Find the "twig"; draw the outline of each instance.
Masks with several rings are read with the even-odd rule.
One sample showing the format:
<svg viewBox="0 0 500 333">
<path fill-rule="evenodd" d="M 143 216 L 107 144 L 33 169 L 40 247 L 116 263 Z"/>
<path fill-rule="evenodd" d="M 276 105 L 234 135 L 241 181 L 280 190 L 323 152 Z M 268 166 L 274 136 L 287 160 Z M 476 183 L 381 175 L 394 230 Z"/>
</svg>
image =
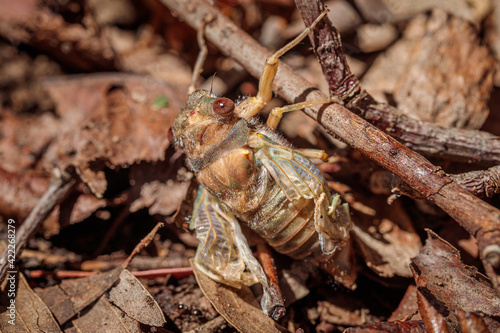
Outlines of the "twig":
<svg viewBox="0 0 500 333">
<path fill-rule="evenodd" d="M 490 169 L 474 171 L 458 174 L 449 174 L 448 176 L 452 179 L 459 185 L 476 196 L 489 198 L 496 194 L 500 193 L 500 165 L 489 168 Z M 383 171 L 375 171 L 370 176 L 370 187 L 373 192 L 379 194 L 391 194 L 393 193 L 406 195 L 414 199 L 423 199 L 422 195 L 412 190 L 398 177 L 389 172 Z"/>
<path fill-rule="evenodd" d="M 149 270 L 143 271 L 133 271 L 132 274 L 137 277 L 151 279 L 171 275 L 179 279 L 185 277 L 189 276 L 194 274 L 192 267 L 188 267 L 168 268 Z"/>
<path fill-rule="evenodd" d="M 489 198 L 496 194 L 500 193 L 500 165 L 498 165 L 485 170 L 481 170 L 458 174 L 449 176 L 461 186 L 465 188 L 472 193 L 479 197 L 485 197 Z"/>
<path fill-rule="evenodd" d="M 444 210 L 478 240 L 479 249 L 485 264 L 490 263 L 496 267 L 500 267 L 500 247 L 496 244 L 500 243 L 500 211 L 461 188 L 438 167 L 351 112 L 339 104 L 333 104 L 326 107 L 305 109 L 305 113 L 320 123 L 329 133 L 338 137 L 389 171 L 397 175 L 412 187 Z M 160 0 L 172 11 L 194 28 L 198 29 L 206 17 L 214 17 L 213 21 L 206 26 L 205 34 L 208 40 L 222 51 L 242 64 L 249 73 L 255 77 L 259 77 L 266 57 L 270 56 L 270 52 L 261 46 L 247 34 L 238 28 L 215 8 L 200 0 Z M 327 97 L 285 64 L 281 63 L 274 84 L 274 91 L 290 103 L 308 100 L 323 99 Z"/>
<path fill-rule="evenodd" d="M 379 103 L 370 95 L 359 87 L 359 82 L 350 71 L 342 47 L 340 37 L 336 29 L 330 23 L 318 27 L 310 37 L 313 48 L 321 65 L 332 96 L 342 96 L 349 92 L 357 91 L 344 101 L 347 108 L 412 149 L 427 156 L 443 158 L 454 161 L 490 165 L 500 164 L 500 138 L 489 133 L 483 131 L 443 127 L 413 119 L 404 115 L 395 108 L 383 103 Z M 306 25 L 310 25 L 324 8 L 320 1 L 296 0 L 297 6 Z"/>
<path fill-rule="evenodd" d="M 332 96 L 339 96 L 345 101 L 351 99 L 353 95 L 359 93 L 360 87 L 359 81 L 351 71 L 346 58 L 343 52 L 339 34 L 335 27 L 331 24 L 325 24 L 325 19 L 324 21 L 315 27 L 314 33 L 309 35 L 315 53 L 321 66 Z M 302 16 L 305 23 L 310 25 L 315 19 L 309 23 L 309 20 L 319 7 L 317 2 L 313 1 L 296 1 L 297 7 Z"/>
<path fill-rule="evenodd" d="M 34 270 L 30 271 L 28 270 L 24 272 L 27 278 L 31 279 L 49 277 L 53 277 L 61 279 L 72 278 L 80 278 L 92 276 L 100 272 L 95 271 L 93 272 L 85 271 L 70 271 L 64 270 L 53 272 L 55 271 L 39 270 Z"/>
<path fill-rule="evenodd" d="M 500 137 L 484 131 L 453 128 L 446 128 L 429 123 L 413 119 L 402 114 L 392 106 L 378 103 L 364 91 L 359 97 L 355 105 L 347 106 L 350 110 L 385 132 L 397 139 L 406 146 L 427 156 L 458 162 L 473 163 L 489 166 L 500 164 Z"/>
<path fill-rule="evenodd" d="M 193 271 L 192 267 L 180 267 L 176 268 L 169 268 L 159 269 L 140 271 L 134 271 L 130 272 L 136 277 L 141 278 L 151 279 L 159 277 L 163 277 L 171 275 L 178 279 L 189 276 L 189 275 L 193 275 Z M 31 271 L 27 271 L 25 272 L 28 278 L 40 278 L 49 276 L 54 277 L 61 279 L 68 278 L 77 278 L 93 276 L 99 272 L 79 271 L 67 271 L 65 270 L 53 272 L 52 271 L 36 270 Z"/>
<path fill-rule="evenodd" d="M 269 287 L 272 291 L 271 295 L 274 299 L 273 304 L 278 304 L 268 313 L 272 313 L 271 317 L 276 320 L 284 316 L 286 312 L 283 297 L 279 285 L 279 281 L 276 269 L 274 264 L 274 260 L 269 246 L 265 242 L 261 241 L 262 242 L 257 243 L 257 257 L 268 279 Z"/>
<path fill-rule="evenodd" d="M 15 256 L 16 261 L 25 247 L 29 239 L 52 210 L 69 191 L 76 182 L 76 179 L 68 172 L 55 168 L 53 171 L 53 177 L 48 188 L 16 233 Z M 9 268 L 8 255 L 8 248 L 4 250 L 0 259 L 0 281 L 3 281 Z"/>
<path fill-rule="evenodd" d="M 160 222 L 156 224 L 156 225 L 139 243 L 133 250 L 129 256 L 122 264 L 123 269 L 127 268 L 130 263 L 134 257 L 150 244 L 158 230 L 164 226 L 164 223 Z"/>
</svg>

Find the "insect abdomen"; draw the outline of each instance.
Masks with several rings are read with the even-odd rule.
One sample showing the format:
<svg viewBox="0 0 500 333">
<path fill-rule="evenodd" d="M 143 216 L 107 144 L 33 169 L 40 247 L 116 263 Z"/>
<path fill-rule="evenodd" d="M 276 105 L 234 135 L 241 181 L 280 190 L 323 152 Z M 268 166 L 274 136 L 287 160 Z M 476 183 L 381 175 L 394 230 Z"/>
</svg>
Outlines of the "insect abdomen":
<svg viewBox="0 0 500 333">
<path fill-rule="evenodd" d="M 271 187 L 262 200 L 259 210 L 251 216 L 244 216 L 251 228 L 267 241 L 266 242 L 279 252 L 295 259 L 301 259 L 311 254 L 314 250 L 318 248 L 319 241 L 313 222 L 315 205 L 313 200 L 303 199 L 292 202 L 286 197 L 284 193 L 277 185 Z"/>
</svg>

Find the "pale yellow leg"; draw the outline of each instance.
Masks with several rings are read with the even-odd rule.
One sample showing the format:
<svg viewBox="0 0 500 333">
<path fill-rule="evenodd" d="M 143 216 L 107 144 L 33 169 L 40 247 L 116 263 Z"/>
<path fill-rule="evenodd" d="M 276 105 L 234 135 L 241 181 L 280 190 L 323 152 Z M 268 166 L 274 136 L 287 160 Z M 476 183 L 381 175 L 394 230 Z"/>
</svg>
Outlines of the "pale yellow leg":
<svg viewBox="0 0 500 333">
<path fill-rule="evenodd" d="M 335 98 L 330 98 L 328 99 L 323 99 L 303 102 L 299 103 L 276 108 L 272 109 L 267 121 L 266 126 L 274 131 L 276 129 L 284 113 L 292 111 L 299 110 L 310 107 L 323 104 L 333 103 L 339 100 Z"/>
<path fill-rule="evenodd" d="M 274 79 L 278 69 L 278 58 L 302 41 L 312 30 L 321 19 L 327 14 L 328 10 L 324 10 L 321 14 L 315 21 L 293 40 L 282 48 L 274 53 L 273 55 L 267 58 L 261 75 L 259 81 L 259 87 L 257 95 L 255 97 L 251 97 L 245 100 L 236 108 L 235 112 L 239 117 L 247 119 L 252 117 L 259 113 L 265 104 L 269 102 L 272 96 L 272 88 Z"/>
<path fill-rule="evenodd" d="M 314 149 L 310 149 L 306 148 L 304 149 L 294 149 L 294 151 L 299 153 L 304 156 L 310 158 L 314 158 L 324 160 L 328 159 L 328 156 L 324 150 Z"/>
</svg>

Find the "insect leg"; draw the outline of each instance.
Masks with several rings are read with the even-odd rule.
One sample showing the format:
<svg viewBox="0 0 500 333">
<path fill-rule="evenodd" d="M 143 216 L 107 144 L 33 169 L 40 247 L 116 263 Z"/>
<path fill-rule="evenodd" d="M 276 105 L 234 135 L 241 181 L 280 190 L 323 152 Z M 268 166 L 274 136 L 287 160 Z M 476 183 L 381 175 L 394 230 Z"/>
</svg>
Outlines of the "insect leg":
<svg viewBox="0 0 500 333">
<path fill-rule="evenodd" d="M 336 250 L 338 246 L 343 246 L 351 228 L 351 222 L 347 203 L 341 204 L 340 196 L 339 194 L 335 194 L 330 205 L 324 201 L 327 197 L 323 192 L 315 203 L 314 224 L 320 240 L 321 251 L 326 254 L 331 254 Z"/>
<path fill-rule="evenodd" d="M 267 58 L 261 75 L 259 81 L 259 86 L 257 96 L 248 98 L 244 101 L 236 108 L 235 112 L 239 117 L 247 119 L 253 117 L 262 109 L 265 104 L 269 102 L 272 96 L 272 85 L 278 69 L 278 58 L 302 41 L 312 30 L 321 19 L 327 14 L 328 10 L 324 10 L 321 14 L 315 21 L 293 40 L 277 51 L 271 56 Z"/>
<path fill-rule="evenodd" d="M 310 149 L 306 148 L 302 149 L 298 148 L 299 149 L 295 148 L 294 151 L 299 153 L 304 156 L 310 158 L 315 158 L 319 159 L 324 160 L 328 159 L 328 156 L 324 150 L 314 149 Z"/>
<path fill-rule="evenodd" d="M 332 239 L 331 234 L 334 233 L 332 220 L 329 217 L 329 216 L 325 210 L 324 201 L 326 196 L 325 193 L 322 193 L 315 203 L 314 219 L 314 223 L 320 242 L 321 249 L 323 253 L 328 254 L 333 253 L 336 249 L 337 245 L 334 239 Z"/>
<path fill-rule="evenodd" d="M 266 126 L 274 131 L 276 129 L 284 113 L 288 112 L 302 109 L 318 105 L 330 103 L 338 101 L 338 98 L 331 98 L 327 99 L 322 99 L 298 103 L 281 107 L 273 108 L 270 114 L 266 123 Z"/>
</svg>

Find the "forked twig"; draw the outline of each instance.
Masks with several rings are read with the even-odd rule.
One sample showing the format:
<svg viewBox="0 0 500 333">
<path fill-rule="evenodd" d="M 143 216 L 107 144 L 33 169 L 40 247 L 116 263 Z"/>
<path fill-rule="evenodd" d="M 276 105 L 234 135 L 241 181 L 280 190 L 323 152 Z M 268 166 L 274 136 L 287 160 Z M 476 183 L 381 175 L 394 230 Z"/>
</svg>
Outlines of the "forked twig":
<svg viewBox="0 0 500 333">
<path fill-rule="evenodd" d="M 330 90 L 330 94 L 335 96 L 342 95 L 357 88 L 357 94 L 351 95 L 351 99 L 346 102 L 347 108 L 384 132 L 399 140 L 406 146 L 426 156 L 461 162 L 481 164 L 491 166 L 500 163 L 500 138 L 490 133 L 477 130 L 444 127 L 411 118 L 386 103 L 379 103 L 367 92 L 363 90 L 359 82 L 350 70 L 342 46 L 340 35 L 334 26 L 329 22 L 314 30 L 310 37 L 313 49 L 321 65 Z M 295 0 L 298 9 L 306 25 L 314 21 L 324 8 L 324 1 Z"/>
</svg>

